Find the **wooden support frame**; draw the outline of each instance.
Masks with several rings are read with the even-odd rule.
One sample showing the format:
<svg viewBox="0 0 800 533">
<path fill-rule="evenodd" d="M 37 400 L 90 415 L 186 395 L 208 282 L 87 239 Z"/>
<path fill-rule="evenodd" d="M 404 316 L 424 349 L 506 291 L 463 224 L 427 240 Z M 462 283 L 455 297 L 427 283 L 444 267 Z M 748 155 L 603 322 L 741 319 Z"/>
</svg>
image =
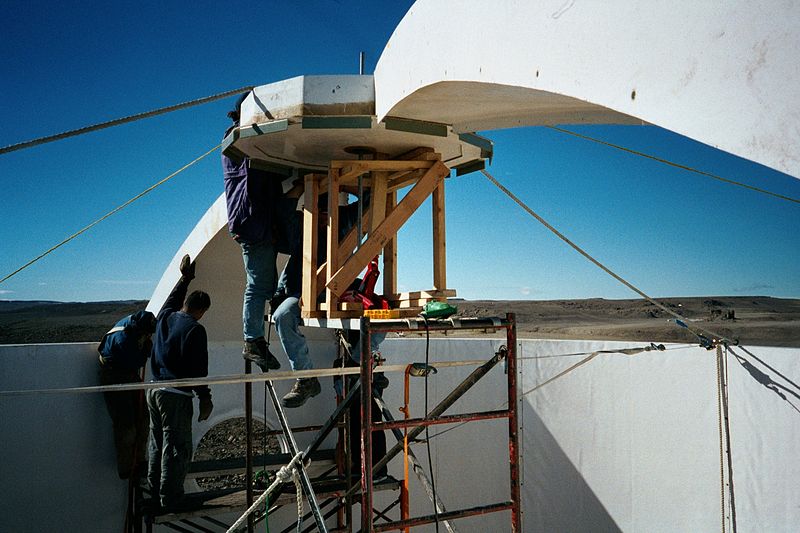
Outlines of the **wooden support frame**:
<svg viewBox="0 0 800 533">
<path fill-rule="evenodd" d="M 378 254 L 389 240 L 394 237 L 400 228 L 449 173 L 449 169 L 438 160 L 397 205 L 390 215 L 383 220 L 369 237 L 364 242 L 356 253 L 329 277 L 327 284 L 329 292 L 339 297 L 356 278 L 374 256 Z M 329 273 L 333 270 L 329 267 Z"/>
<path fill-rule="evenodd" d="M 383 291 L 392 308 L 410 310 L 433 300 L 444 301 L 456 292 L 446 288 L 446 258 L 444 181 L 450 171 L 431 148 L 421 147 L 393 159 L 331 161 L 327 175 L 313 174 L 306 176 L 304 227 L 303 297 L 302 316 L 309 318 L 339 318 L 360 316 L 364 311 L 353 304 L 340 303 L 339 299 L 374 257 L 383 255 Z M 398 299 L 397 247 L 397 232 L 430 195 L 432 200 L 433 234 L 433 290 L 410 298 Z M 362 214 L 361 226 L 366 237 L 360 245 L 356 228 L 352 228 L 340 241 L 338 204 L 339 192 L 352 190 L 360 175 L 364 187 L 370 191 L 370 205 Z M 318 257 L 319 240 L 317 227 L 323 222 L 317 200 L 322 193 L 328 194 L 327 218 L 324 222 L 326 251 L 324 257 Z M 408 186 L 412 187 L 398 203 L 397 190 Z M 319 293 L 324 291 L 324 302 L 318 303 Z"/>
</svg>

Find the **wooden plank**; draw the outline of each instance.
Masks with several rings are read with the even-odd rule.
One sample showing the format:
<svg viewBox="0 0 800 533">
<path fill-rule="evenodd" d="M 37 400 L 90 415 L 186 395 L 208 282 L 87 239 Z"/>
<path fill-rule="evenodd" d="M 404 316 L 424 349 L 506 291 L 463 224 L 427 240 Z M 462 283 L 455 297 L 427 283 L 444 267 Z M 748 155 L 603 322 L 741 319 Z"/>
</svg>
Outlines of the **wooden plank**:
<svg viewBox="0 0 800 533">
<path fill-rule="evenodd" d="M 449 173 L 449 168 L 439 161 L 435 161 L 433 165 L 428 171 L 406 195 L 368 238 L 354 255 L 327 280 L 328 293 L 339 297 L 379 251 L 383 249 L 389 240 L 395 237 L 398 230 L 442 181 Z M 333 270 L 329 262 L 329 273 Z"/>
<path fill-rule="evenodd" d="M 231 457 L 233 458 L 215 459 L 200 461 L 192 461 L 188 466 L 186 478 L 209 477 L 241 473 L 245 471 L 246 464 L 245 457 Z M 269 470 L 277 470 L 289 463 L 292 458 L 291 454 L 281 453 L 261 455 L 254 455 L 253 462 L 260 467 Z M 333 464 L 335 459 L 335 450 L 331 449 L 316 450 L 311 456 L 312 464 L 316 466 L 321 466 Z"/>
<path fill-rule="evenodd" d="M 301 302 L 302 316 L 309 316 L 317 310 L 318 281 L 317 276 L 312 274 L 316 272 L 318 259 L 318 229 L 319 225 L 318 194 L 319 175 L 309 174 L 304 177 L 305 183 L 303 221 L 303 252 Z"/>
<path fill-rule="evenodd" d="M 247 509 L 246 498 L 246 491 L 234 488 L 203 492 L 191 493 L 186 493 L 182 511 L 173 512 L 155 506 L 148 514 L 153 517 L 153 521 L 158 524 L 175 521 L 196 516 L 208 516 L 225 513 L 240 512 Z M 343 479 L 330 478 L 326 479 L 313 479 L 311 483 L 318 502 L 322 502 L 329 499 L 342 498 L 347 490 L 347 482 Z M 294 504 L 296 500 L 295 486 L 290 482 L 281 491 L 275 500 L 270 499 L 273 504 L 280 506 Z M 400 482 L 392 477 L 387 477 L 373 483 L 373 491 L 399 490 Z M 355 494 L 361 493 L 359 488 Z"/>
<path fill-rule="evenodd" d="M 437 301 L 446 301 L 446 298 L 420 298 L 418 299 L 405 300 L 399 301 L 389 300 L 390 307 L 395 308 L 403 309 L 408 308 L 421 307 L 430 302 Z"/>
<path fill-rule="evenodd" d="M 396 234 L 388 240 L 383 249 L 383 294 L 393 294 L 397 292 L 397 257 L 398 253 L 397 242 Z M 396 207 L 397 203 L 397 193 L 393 191 L 387 193 L 386 208 L 386 216 L 390 215 Z"/>
<path fill-rule="evenodd" d="M 355 312 L 355 316 L 359 316 L 363 311 L 363 304 L 359 302 L 339 302 L 337 311 Z M 327 303 L 319 303 L 320 310 L 325 311 L 329 311 Z"/>
<path fill-rule="evenodd" d="M 446 181 L 442 180 L 432 195 L 432 216 L 433 250 L 433 285 L 435 290 L 447 288 L 446 275 L 446 237 L 445 214 L 445 185 Z"/>
<path fill-rule="evenodd" d="M 456 289 L 440 289 L 442 290 L 433 289 L 431 290 L 426 290 L 398 293 L 385 293 L 384 296 L 388 299 L 386 300 L 395 301 L 416 299 L 425 298 L 442 298 L 440 297 L 451 298 L 456 297 Z"/>
<path fill-rule="evenodd" d="M 327 238 L 326 280 L 330 281 L 339 268 L 338 258 L 339 246 L 338 230 L 339 226 L 339 177 L 340 171 L 336 168 L 331 168 L 328 173 L 328 213 Z M 326 288 L 326 296 L 325 301 L 328 305 L 328 316 L 333 316 L 329 314 L 337 308 L 338 298 L 344 291 L 338 292 L 333 291 L 329 288 Z"/>
<path fill-rule="evenodd" d="M 418 147 L 407 152 L 401 154 L 393 158 L 396 160 L 409 160 L 432 159 L 432 158 L 441 159 L 441 155 L 436 153 L 432 147 Z"/>
</svg>

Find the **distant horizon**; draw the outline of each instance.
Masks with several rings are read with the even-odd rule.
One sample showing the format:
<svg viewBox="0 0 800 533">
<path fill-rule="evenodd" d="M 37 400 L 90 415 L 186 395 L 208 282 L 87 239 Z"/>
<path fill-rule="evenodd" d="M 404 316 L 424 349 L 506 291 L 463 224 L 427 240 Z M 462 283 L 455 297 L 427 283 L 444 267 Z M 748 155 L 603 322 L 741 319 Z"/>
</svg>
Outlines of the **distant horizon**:
<svg viewBox="0 0 800 533">
<path fill-rule="evenodd" d="M 644 297 L 613 298 L 599 297 L 571 298 L 554 298 L 544 299 L 528 298 L 524 299 L 518 298 L 470 298 L 458 297 L 448 298 L 448 300 L 473 302 L 477 301 L 541 302 L 598 300 L 619 301 L 639 300 L 649 301 Z M 37 299 L 28 300 L 24 299 L 16 300 L 0 298 L 0 303 L 41 303 L 64 304 L 89 304 L 122 303 L 150 302 L 150 299 L 140 298 L 132 298 L 115 300 L 59 300 Z M 739 295 L 730 295 L 711 294 L 695 296 L 668 296 L 650 297 L 655 301 L 678 299 L 734 298 L 767 298 L 785 300 L 800 300 L 800 298 L 774 296 L 757 294 Z"/>
</svg>

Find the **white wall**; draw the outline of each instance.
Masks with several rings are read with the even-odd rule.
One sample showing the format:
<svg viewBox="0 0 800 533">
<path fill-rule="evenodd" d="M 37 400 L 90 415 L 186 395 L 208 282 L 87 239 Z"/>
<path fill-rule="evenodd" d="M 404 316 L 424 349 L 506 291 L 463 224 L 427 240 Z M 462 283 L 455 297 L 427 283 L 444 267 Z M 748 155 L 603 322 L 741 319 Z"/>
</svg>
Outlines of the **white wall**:
<svg viewBox="0 0 800 533">
<path fill-rule="evenodd" d="M 714 353 L 695 347 L 672 347 L 667 351 L 635 355 L 603 354 L 562 378 L 521 398 L 523 524 L 526 531 L 716 531 L 720 529 L 719 445 Z M 122 529 L 126 485 L 116 477 L 110 422 L 99 394 L 0 396 L 0 441 L 3 447 L 0 473 L 5 489 L 0 502 L 0 531 L 112 531 Z M 739 531 L 794 531 L 800 518 L 795 496 L 800 490 L 800 467 L 793 454 L 800 437 L 800 413 L 731 360 L 729 369 L 732 442 Z M 504 420 L 470 423 L 431 441 L 438 492 L 449 510 L 508 499 L 508 465 L 506 431 Z M 0 346 L 0 390 L 96 385 L 94 344 Z M 641 346 L 637 343 L 521 340 L 520 389 L 524 392 L 578 361 L 593 350 Z M 505 378 L 501 364 L 451 409 L 457 413 L 501 407 L 505 391 Z M 433 339 L 430 360 L 489 359 L 501 340 Z M 195 442 L 214 423 L 242 413 L 242 385 L 213 386 L 215 410 L 210 420 L 194 426 Z M 756 347 L 749 349 L 795 383 L 800 382 L 800 358 L 796 349 Z M 333 407 L 331 378 L 324 378 L 323 392 L 302 409 L 288 411 L 293 426 L 321 422 Z M 425 360 L 425 340 L 394 338 L 381 345 L 389 364 Z M 211 374 L 227 374 L 241 371 L 240 344 L 214 341 L 211 347 Z M 440 401 L 471 369 L 443 369 L 429 381 L 430 406 Z M 507 531 L 508 512 L 457 521 L 460 532 Z M 385 396 L 397 419 L 402 399 L 402 377 L 395 373 Z M 317 367 L 330 366 L 333 356 L 333 344 L 322 340 L 311 342 Z M 428 514 L 433 509 L 412 474 L 412 514 Z M 424 380 L 412 381 L 412 416 L 422 416 Z M 254 385 L 254 410 L 260 418 L 263 388 Z M 772 379 L 800 395 L 799 391 L 770 370 L 761 367 Z M 423 465 L 428 463 L 424 445 L 416 444 L 415 451 Z M 398 458 L 390 464 L 391 473 L 399 477 L 401 465 Z M 799 408 L 800 399 L 780 391 Z M 276 383 L 281 395 L 290 384 Z M 275 428 L 274 414 L 267 414 L 267 422 Z M 375 501 L 386 503 L 388 495 L 377 495 Z"/>
</svg>

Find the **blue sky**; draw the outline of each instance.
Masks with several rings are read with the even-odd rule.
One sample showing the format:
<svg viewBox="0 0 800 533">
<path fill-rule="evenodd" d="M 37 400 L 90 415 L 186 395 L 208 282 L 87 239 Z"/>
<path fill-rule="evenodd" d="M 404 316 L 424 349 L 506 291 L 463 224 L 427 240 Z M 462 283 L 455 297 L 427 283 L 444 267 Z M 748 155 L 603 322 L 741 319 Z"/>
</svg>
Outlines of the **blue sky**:
<svg viewBox="0 0 800 533">
<path fill-rule="evenodd" d="M 360 50 L 367 52 L 367 74 L 371 72 L 389 36 L 412 2 L 406 1 L 367 2 L 322 0 L 299 2 L 5 2 L 0 5 L 1 146 L 253 84 L 259 85 L 303 74 L 356 74 Z M 489 171 L 553 225 L 614 270 L 652 296 L 753 295 L 800 297 L 800 207 L 544 128 L 482 132 L 495 142 L 495 159 Z M 234 98 L 0 156 L 0 214 L 0 278 L 217 144 L 229 120 L 225 115 Z M 215 154 L 1 285 L 0 298 L 81 301 L 148 298 L 177 248 L 222 189 L 218 158 Z M 461 297 L 498 299 L 627 298 L 636 296 L 578 255 L 517 207 L 478 172 L 448 181 L 448 281 Z M 573 130 L 796 198 L 800 196 L 800 181 L 655 127 L 572 127 Z M 430 217 L 427 205 L 400 233 L 400 285 L 406 289 L 430 288 Z"/>
</svg>

